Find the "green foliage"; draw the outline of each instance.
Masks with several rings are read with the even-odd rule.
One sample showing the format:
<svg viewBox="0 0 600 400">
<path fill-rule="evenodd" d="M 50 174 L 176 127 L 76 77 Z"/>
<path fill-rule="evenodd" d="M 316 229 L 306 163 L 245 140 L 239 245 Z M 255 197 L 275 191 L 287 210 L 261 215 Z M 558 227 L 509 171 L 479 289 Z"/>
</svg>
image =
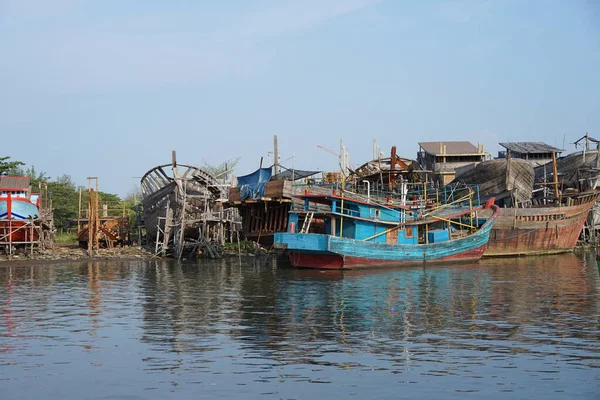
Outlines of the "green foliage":
<svg viewBox="0 0 600 400">
<path fill-rule="evenodd" d="M 242 254 L 255 254 L 259 252 L 259 248 L 255 242 L 248 240 L 241 240 L 238 245 L 238 242 L 229 242 L 224 244 L 223 250 L 224 254 L 237 254 L 238 252 Z"/>
<path fill-rule="evenodd" d="M 134 204 L 141 201 L 142 197 L 143 197 L 142 194 L 141 189 L 139 185 L 136 185 L 132 187 L 132 188 L 125 196 L 123 200 L 130 203 Z"/>
<path fill-rule="evenodd" d="M 59 232 L 61 233 L 56 233 L 54 237 L 56 243 L 65 245 L 66 244 L 76 244 L 77 242 L 77 237 L 76 233 L 72 232 Z"/>
<path fill-rule="evenodd" d="M 76 224 L 76 221 L 79 217 L 79 209 L 81 204 L 82 215 L 88 208 L 88 189 L 82 186 L 76 186 L 69 175 L 64 174 L 52 181 L 45 172 L 38 172 L 33 165 L 27 168 L 22 168 L 25 164 L 19 161 L 7 161 L 10 157 L 0 157 L 0 173 L 4 172 L 16 175 L 29 176 L 33 192 L 37 192 L 40 182 L 46 182 L 49 198 L 51 199 L 54 212 L 54 222 L 58 232 L 67 231 Z M 100 207 L 106 203 L 111 211 L 110 216 L 119 216 L 123 215 L 123 206 L 125 206 L 125 215 L 129 215 L 132 220 L 134 213 L 134 204 L 123 204 L 118 195 L 99 191 L 99 199 Z"/>
<path fill-rule="evenodd" d="M 0 174 L 7 173 L 7 174 L 16 175 L 16 173 L 17 169 L 26 164 L 20 161 L 7 161 L 10 159 L 10 155 L 5 157 L 0 157 Z"/>
<path fill-rule="evenodd" d="M 121 200 L 119 196 L 115 194 L 106 193 L 101 191 L 99 191 L 99 202 L 102 203 L 116 203 L 121 202 Z"/>
<path fill-rule="evenodd" d="M 21 167 L 16 168 L 10 173 L 12 174 L 24 176 L 30 176 L 30 184 L 32 188 L 33 192 L 36 192 L 39 187 L 39 183 L 46 182 L 51 179 L 46 174 L 45 172 L 40 172 L 36 171 L 35 167 L 33 165 L 25 169 Z"/>
<path fill-rule="evenodd" d="M 48 182 L 48 193 L 52 201 L 54 212 L 54 216 L 55 226 L 59 229 L 66 229 L 70 226 L 72 221 L 78 218 L 79 198 L 79 194 L 75 184 L 71 181 L 71 177 L 67 175 L 63 175 L 52 182 Z"/>
</svg>

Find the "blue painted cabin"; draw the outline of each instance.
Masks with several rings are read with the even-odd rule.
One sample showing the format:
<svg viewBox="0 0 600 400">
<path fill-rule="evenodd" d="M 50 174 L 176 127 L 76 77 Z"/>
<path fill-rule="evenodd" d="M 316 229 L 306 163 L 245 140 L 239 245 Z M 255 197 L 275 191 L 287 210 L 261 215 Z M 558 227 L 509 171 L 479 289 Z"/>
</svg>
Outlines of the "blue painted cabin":
<svg viewBox="0 0 600 400">
<path fill-rule="evenodd" d="M 395 208 L 391 208 L 375 203 L 370 203 L 327 196 L 331 206 L 326 208 L 321 205 L 315 206 L 314 202 L 323 199 L 319 197 L 304 196 L 304 207 L 300 210 L 292 210 L 289 215 L 289 232 L 296 233 L 300 232 L 304 220 L 312 211 L 314 215 L 308 232 L 315 233 L 321 233 L 334 236 L 362 240 L 370 238 L 370 242 L 379 243 L 419 244 L 419 225 L 409 223 L 416 220 L 416 213 L 406 210 Z M 447 229 L 438 229 L 428 234 L 427 242 L 431 243 L 449 240 L 450 236 Z M 405 227 L 386 233 L 391 227 L 404 222 L 408 223 Z M 446 225 L 440 221 L 440 225 Z"/>
</svg>

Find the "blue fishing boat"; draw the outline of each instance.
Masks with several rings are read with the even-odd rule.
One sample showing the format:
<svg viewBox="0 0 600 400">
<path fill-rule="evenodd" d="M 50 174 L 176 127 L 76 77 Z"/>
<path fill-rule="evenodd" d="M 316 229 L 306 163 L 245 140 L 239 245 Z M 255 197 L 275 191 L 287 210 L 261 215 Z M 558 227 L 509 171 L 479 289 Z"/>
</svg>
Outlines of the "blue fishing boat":
<svg viewBox="0 0 600 400">
<path fill-rule="evenodd" d="M 274 247 L 287 251 L 292 264 L 297 267 L 327 269 L 340 269 L 377 266 L 393 266 L 431 262 L 472 262 L 480 259 L 487 245 L 494 221 L 500 209 L 491 202 L 477 207 L 465 206 L 465 198 L 460 202 L 453 202 L 423 209 L 413 209 L 407 206 L 400 207 L 345 197 L 343 192 L 338 195 L 335 190 L 327 194 L 312 194 L 308 192 L 296 197 L 305 201 L 302 209 L 289 211 L 288 232 L 275 233 Z"/>
</svg>

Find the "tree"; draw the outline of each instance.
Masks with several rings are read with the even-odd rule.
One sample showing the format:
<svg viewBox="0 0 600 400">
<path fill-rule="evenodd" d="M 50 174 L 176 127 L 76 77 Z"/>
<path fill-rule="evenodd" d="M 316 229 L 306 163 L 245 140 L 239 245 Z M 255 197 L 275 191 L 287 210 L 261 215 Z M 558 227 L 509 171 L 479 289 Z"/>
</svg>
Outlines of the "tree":
<svg viewBox="0 0 600 400">
<path fill-rule="evenodd" d="M 30 185 L 35 193 L 37 187 L 39 187 L 39 183 L 49 181 L 50 179 L 45 172 L 37 172 L 33 165 L 25 169 L 21 167 L 16 168 L 10 173 L 12 174 L 26 176 L 30 176 Z"/>
<path fill-rule="evenodd" d="M 234 170 L 241 158 L 240 156 L 236 158 L 225 161 L 220 164 L 216 165 L 211 165 L 204 161 L 204 165 L 200 168 L 209 173 L 214 177 L 218 179 L 222 179 L 227 180 L 228 174 Z"/>
<path fill-rule="evenodd" d="M 55 226 L 60 229 L 64 229 L 69 228 L 73 220 L 78 219 L 79 197 L 78 190 L 69 175 L 63 175 L 52 182 L 48 182 L 48 192 L 53 204 Z"/>
<path fill-rule="evenodd" d="M 14 174 L 17 169 L 22 166 L 26 164 L 20 161 L 7 161 L 10 159 L 10 155 L 5 157 L 0 157 L 0 174 Z"/>
<path fill-rule="evenodd" d="M 134 185 L 131 189 L 125 196 L 123 200 L 129 203 L 135 204 L 141 200 L 143 196 L 139 185 Z"/>
</svg>

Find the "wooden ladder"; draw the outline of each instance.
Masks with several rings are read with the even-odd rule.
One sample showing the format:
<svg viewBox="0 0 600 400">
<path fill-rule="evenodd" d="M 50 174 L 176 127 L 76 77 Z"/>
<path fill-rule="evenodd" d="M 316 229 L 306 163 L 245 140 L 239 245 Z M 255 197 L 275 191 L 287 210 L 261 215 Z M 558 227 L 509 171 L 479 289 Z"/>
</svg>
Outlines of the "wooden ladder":
<svg viewBox="0 0 600 400">
<path fill-rule="evenodd" d="M 300 232 L 303 233 L 307 233 L 310 227 L 314 214 L 314 212 L 309 212 L 305 217 L 302 228 Z"/>
</svg>

